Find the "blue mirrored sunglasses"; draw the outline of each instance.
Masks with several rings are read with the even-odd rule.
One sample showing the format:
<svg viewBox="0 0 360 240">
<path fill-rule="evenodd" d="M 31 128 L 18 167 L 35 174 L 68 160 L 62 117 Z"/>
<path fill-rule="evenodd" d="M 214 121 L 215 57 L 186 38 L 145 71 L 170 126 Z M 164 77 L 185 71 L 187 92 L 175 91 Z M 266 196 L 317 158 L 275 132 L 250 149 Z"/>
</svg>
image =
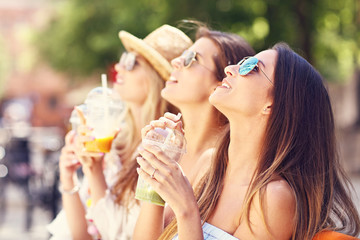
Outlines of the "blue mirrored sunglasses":
<svg viewBox="0 0 360 240">
<path fill-rule="evenodd" d="M 259 66 L 258 64 L 259 60 L 255 57 L 244 57 L 238 64 L 236 64 L 240 66 L 238 71 L 240 75 L 244 76 L 248 74 L 255 69 L 255 68 L 260 70 L 265 76 L 272 85 L 273 83 L 265 73 Z"/>
</svg>

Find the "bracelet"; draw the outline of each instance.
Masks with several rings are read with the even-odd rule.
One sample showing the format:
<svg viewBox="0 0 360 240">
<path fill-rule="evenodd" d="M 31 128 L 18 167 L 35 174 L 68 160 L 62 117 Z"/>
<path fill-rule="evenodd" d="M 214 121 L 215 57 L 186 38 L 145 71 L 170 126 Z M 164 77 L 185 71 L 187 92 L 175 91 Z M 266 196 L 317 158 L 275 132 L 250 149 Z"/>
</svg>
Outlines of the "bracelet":
<svg viewBox="0 0 360 240">
<path fill-rule="evenodd" d="M 59 188 L 60 193 L 65 194 L 72 195 L 76 193 L 80 190 L 80 186 L 79 185 L 75 185 L 71 190 L 65 190 L 62 186 L 60 183 Z"/>
</svg>

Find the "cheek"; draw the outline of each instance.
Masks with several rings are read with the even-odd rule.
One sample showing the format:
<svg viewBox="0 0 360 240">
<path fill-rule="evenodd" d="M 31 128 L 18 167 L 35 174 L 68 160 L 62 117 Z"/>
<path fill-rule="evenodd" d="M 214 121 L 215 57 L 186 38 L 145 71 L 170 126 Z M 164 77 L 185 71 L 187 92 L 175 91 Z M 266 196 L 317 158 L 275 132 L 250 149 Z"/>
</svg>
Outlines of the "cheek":
<svg viewBox="0 0 360 240">
<path fill-rule="evenodd" d="M 124 101 L 136 103 L 141 104 L 143 104 L 147 97 L 149 88 L 148 79 L 144 78 L 141 76 L 136 75 L 132 77 L 130 76 L 129 76 L 125 79 L 125 83 L 121 85 L 119 84 L 115 84 L 114 87 L 115 91 L 117 91 L 120 95 Z"/>
</svg>

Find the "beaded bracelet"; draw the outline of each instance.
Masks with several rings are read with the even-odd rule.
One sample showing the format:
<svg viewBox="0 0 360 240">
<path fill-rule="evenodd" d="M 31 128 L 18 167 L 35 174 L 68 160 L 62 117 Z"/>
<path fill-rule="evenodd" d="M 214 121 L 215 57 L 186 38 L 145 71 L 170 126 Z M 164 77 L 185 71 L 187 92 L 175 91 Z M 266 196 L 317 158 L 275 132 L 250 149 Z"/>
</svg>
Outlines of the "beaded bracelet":
<svg viewBox="0 0 360 240">
<path fill-rule="evenodd" d="M 60 193 L 65 194 L 72 195 L 76 193 L 80 190 L 80 186 L 79 185 L 75 185 L 71 190 L 65 190 L 62 186 L 60 183 L 59 188 Z"/>
</svg>

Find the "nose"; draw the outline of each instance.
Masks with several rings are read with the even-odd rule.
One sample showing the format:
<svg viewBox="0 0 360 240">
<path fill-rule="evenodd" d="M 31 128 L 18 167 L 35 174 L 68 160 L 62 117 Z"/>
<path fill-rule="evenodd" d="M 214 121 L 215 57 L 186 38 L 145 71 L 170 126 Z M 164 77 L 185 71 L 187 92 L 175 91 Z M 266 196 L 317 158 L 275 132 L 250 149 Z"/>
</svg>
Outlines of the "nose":
<svg viewBox="0 0 360 240">
<path fill-rule="evenodd" d="M 175 58 L 171 61 L 171 65 L 172 65 L 174 69 L 181 69 L 179 68 L 183 67 L 183 59 L 180 55 L 179 57 Z"/>
<path fill-rule="evenodd" d="M 121 70 L 121 66 L 120 63 L 116 63 L 114 69 L 115 67 L 116 72 L 119 72 Z"/>
<path fill-rule="evenodd" d="M 224 68 L 224 73 L 225 71 L 226 76 L 235 76 L 236 72 L 237 72 L 237 68 L 240 66 L 237 65 L 230 65 Z"/>
</svg>

